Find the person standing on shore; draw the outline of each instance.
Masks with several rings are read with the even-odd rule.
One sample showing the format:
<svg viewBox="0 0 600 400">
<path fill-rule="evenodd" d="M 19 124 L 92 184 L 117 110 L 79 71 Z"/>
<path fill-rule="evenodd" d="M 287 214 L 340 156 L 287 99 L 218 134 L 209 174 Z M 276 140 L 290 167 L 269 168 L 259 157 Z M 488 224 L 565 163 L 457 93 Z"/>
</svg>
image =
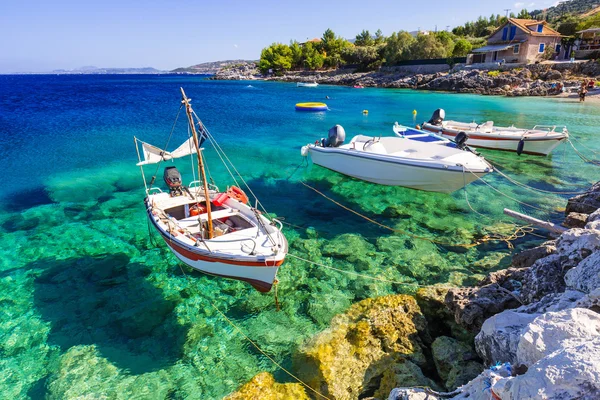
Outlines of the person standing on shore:
<svg viewBox="0 0 600 400">
<path fill-rule="evenodd" d="M 579 98 L 580 102 L 584 102 L 585 101 L 585 97 L 587 93 L 586 81 L 583 81 L 579 90 Z"/>
</svg>

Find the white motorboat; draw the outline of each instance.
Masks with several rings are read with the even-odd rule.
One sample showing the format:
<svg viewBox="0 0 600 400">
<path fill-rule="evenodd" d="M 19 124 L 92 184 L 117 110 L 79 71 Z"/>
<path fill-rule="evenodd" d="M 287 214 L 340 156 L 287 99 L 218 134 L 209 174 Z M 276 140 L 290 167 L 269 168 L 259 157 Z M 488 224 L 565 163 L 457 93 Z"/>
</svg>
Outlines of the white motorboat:
<svg viewBox="0 0 600 400">
<path fill-rule="evenodd" d="M 407 137 L 376 137 L 357 135 L 347 144 L 343 144 L 345 137 L 345 131 L 339 124 L 330 129 L 328 138 L 302 147 L 301 154 L 305 156 L 309 155 L 315 164 L 352 177 L 370 182 L 384 185 L 401 186 L 420 190 L 449 193 L 459 189 L 492 171 L 493 167 L 477 154 L 458 148 L 455 143 L 441 139 L 439 144 L 431 143 L 426 140 L 414 140 Z M 424 133 L 421 139 L 429 135 Z"/>
<path fill-rule="evenodd" d="M 309 83 L 303 82 L 298 82 L 297 85 L 297 87 L 318 87 L 319 84 L 316 82 Z"/>
<path fill-rule="evenodd" d="M 193 134 L 182 145 L 172 152 L 165 151 L 135 138 L 139 163 L 146 190 L 145 203 L 148 217 L 155 230 L 159 233 L 173 253 L 188 266 L 208 274 L 245 281 L 261 292 L 268 292 L 275 281 L 279 266 L 284 262 L 288 249 L 287 241 L 281 231 L 282 225 L 275 219 L 267 219 L 266 214 L 248 205 L 248 198 L 243 190 L 235 186 L 223 191 L 208 183 L 205 175 L 201 144 L 206 138 L 214 146 L 216 151 L 223 152 L 212 136 L 193 111 L 190 102 L 181 89 L 188 119 L 189 131 Z M 197 159 L 199 180 L 192 181 L 187 187 L 182 185 L 181 175 L 174 165 L 164 169 L 164 180 L 169 190 L 164 191 L 154 185 L 155 176 L 147 183 L 142 166 L 187 156 Z M 198 139 L 196 128 L 201 132 Z"/>
<path fill-rule="evenodd" d="M 466 123 L 448 120 L 444 121 L 445 113 L 443 109 L 437 109 L 430 120 L 422 125 L 422 129 L 436 133 L 446 138 L 453 139 L 462 134 L 467 136 L 467 144 L 473 147 L 517 152 L 519 154 L 526 154 L 546 156 L 562 142 L 568 139 L 568 129 L 564 126 L 555 126 L 537 125 L 530 129 L 524 129 L 513 127 L 496 127 L 492 120 L 481 124 L 473 123 Z"/>
</svg>

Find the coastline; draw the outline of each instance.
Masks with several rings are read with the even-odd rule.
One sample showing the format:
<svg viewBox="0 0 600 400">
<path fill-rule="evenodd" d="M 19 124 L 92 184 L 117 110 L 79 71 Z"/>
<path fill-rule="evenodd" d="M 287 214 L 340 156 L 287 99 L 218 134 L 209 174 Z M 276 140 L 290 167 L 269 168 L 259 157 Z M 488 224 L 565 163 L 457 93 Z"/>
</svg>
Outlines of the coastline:
<svg viewBox="0 0 600 400">
<path fill-rule="evenodd" d="M 398 88 L 514 97 L 531 96 L 539 96 L 578 100 L 577 90 L 583 81 L 596 80 L 600 75 L 600 63 L 593 61 L 576 63 L 552 63 L 532 64 L 519 67 L 498 66 L 478 69 L 472 66 L 457 66 L 452 69 L 440 70 L 439 66 L 431 66 L 439 71 L 433 72 L 427 69 L 428 66 L 417 66 L 413 68 L 399 67 L 383 67 L 374 72 L 359 72 L 349 69 L 341 69 L 322 71 L 288 71 L 279 76 L 272 75 L 262 76 L 255 63 L 246 63 L 239 66 L 221 69 L 210 80 L 259 80 L 289 82 L 315 82 L 321 84 L 386 88 Z M 597 102 L 600 88 L 597 86 L 586 95 L 586 100 Z"/>
</svg>

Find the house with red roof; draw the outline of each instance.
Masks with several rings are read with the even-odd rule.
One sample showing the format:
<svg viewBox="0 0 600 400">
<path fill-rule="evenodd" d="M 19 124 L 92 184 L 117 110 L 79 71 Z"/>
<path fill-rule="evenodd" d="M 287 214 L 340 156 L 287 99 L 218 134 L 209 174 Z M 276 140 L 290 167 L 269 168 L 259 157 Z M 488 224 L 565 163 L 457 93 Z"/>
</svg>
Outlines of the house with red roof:
<svg viewBox="0 0 600 400">
<path fill-rule="evenodd" d="M 486 46 L 473 50 L 467 59 L 468 64 L 498 62 L 527 64 L 542 60 L 542 56 L 549 47 L 553 52 L 551 59 L 564 58 L 564 50 L 561 45 L 562 34 L 549 27 L 548 22 L 528 19 L 509 18 L 507 22 L 502 25 L 493 33 L 488 38 Z"/>
</svg>

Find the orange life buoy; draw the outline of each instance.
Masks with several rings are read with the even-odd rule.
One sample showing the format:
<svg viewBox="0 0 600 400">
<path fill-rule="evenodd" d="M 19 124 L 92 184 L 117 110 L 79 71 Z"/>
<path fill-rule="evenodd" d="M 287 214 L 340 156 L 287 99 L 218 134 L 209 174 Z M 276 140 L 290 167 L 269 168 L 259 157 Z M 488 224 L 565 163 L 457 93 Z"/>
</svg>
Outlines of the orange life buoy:
<svg viewBox="0 0 600 400">
<path fill-rule="evenodd" d="M 238 201 L 244 204 L 247 204 L 249 199 L 248 198 L 248 197 L 243 190 L 236 186 L 232 186 L 228 189 L 227 194 L 228 192 L 229 196 Z"/>
</svg>

